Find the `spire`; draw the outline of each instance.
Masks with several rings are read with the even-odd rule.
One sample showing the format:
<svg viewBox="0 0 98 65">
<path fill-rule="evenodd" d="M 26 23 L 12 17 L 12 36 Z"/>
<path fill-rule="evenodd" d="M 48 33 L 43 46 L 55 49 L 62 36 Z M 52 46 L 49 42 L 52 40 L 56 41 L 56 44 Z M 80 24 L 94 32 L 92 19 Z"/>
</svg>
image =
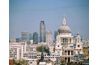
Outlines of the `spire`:
<svg viewBox="0 0 98 65">
<path fill-rule="evenodd" d="M 64 17 L 62 25 L 66 25 L 66 17 Z"/>
</svg>

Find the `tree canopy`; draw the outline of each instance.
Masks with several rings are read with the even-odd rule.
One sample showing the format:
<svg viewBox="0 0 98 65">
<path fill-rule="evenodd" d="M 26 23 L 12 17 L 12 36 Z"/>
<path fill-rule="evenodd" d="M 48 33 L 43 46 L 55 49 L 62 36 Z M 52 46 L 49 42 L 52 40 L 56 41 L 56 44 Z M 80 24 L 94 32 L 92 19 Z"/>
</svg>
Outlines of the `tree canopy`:
<svg viewBox="0 0 98 65">
<path fill-rule="evenodd" d="M 49 48 L 48 48 L 44 46 L 40 46 L 35 49 L 39 52 L 43 52 L 41 51 L 48 53 L 49 56 L 50 54 Z"/>
</svg>

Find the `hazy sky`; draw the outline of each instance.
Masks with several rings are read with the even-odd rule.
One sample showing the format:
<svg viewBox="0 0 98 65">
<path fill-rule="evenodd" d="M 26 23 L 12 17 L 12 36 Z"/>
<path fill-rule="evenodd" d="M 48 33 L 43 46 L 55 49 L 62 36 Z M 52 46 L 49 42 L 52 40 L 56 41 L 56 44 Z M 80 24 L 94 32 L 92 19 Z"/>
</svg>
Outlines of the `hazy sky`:
<svg viewBox="0 0 98 65">
<path fill-rule="evenodd" d="M 39 27 L 41 19 L 43 19 L 45 22 L 46 26 L 46 30 L 52 31 L 53 34 L 54 32 L 54 31 L 58 30 L 58 29 L 61 24 L 63 20 L 63 18 L 65 15 L 67 19 L 67 23 L 71 29 L 71 30 L 73 34 L 73 35 L 77 33 L 78 32 L 80 32 L 80 35 L 84 38 L 88 38 L 89 36 L 89 0 L 9 0 L 9 20 L 10 18 L 9 23 L 9 28 L 10 28 L 9 32 L 9 36 L 12 37 L 20 37 L 22 31 L 23 32 L 28 32 L 32 33 L 36 31 L 37 32 L 39 33 Z"/>
</svg>

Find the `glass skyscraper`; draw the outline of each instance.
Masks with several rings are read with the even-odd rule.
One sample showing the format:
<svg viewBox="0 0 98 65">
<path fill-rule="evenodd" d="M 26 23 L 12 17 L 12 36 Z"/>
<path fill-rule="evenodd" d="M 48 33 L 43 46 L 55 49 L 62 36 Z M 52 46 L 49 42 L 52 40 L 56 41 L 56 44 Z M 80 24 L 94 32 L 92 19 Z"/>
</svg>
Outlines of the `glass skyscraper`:
<svg viewBox="0 0 98 65">
<path fill-rule="evenodd" d="M 40 42 L 46 42 L 46 30 L 44 21 L 42 20 L 40 23 Z"/>
</svg>

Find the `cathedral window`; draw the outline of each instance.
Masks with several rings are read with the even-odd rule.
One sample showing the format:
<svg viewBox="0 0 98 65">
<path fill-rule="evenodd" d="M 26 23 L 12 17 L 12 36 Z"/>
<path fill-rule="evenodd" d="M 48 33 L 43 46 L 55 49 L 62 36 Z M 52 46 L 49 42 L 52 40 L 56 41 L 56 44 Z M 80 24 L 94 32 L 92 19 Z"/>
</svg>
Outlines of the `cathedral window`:
<svg viewBox="0 0 98 65">
<path fill-rule="evenodd" d="M 68 51 L 68 55 L 70 55 L 70 51 Z"/>
<path fill-rule="evenodd" d="M 65 54 L 67 52 L 65 49 Z"/>
<path fill-rule="evenodd" d="M 71 55 L 73 55 L 73 51 L 71 51 Z"/>
<path fill-rule="evenodd" d="M 80 45 L 77 46 L 80 47 Z"/>
<path fill-rule="evenodd" d="M 67 61 L 67 58 L 65 56 L 65 61 Z"/>
<path fill-rule="evenodd" d="M 65 49 L 65 54 L 66 56 L 67 52 Z"/>
<path fill-rule="evenodd" d="M 68 41 L 68 39 L 64 38 L 63 39 L 63 43 L 67 43 Z"/>
</svg>

